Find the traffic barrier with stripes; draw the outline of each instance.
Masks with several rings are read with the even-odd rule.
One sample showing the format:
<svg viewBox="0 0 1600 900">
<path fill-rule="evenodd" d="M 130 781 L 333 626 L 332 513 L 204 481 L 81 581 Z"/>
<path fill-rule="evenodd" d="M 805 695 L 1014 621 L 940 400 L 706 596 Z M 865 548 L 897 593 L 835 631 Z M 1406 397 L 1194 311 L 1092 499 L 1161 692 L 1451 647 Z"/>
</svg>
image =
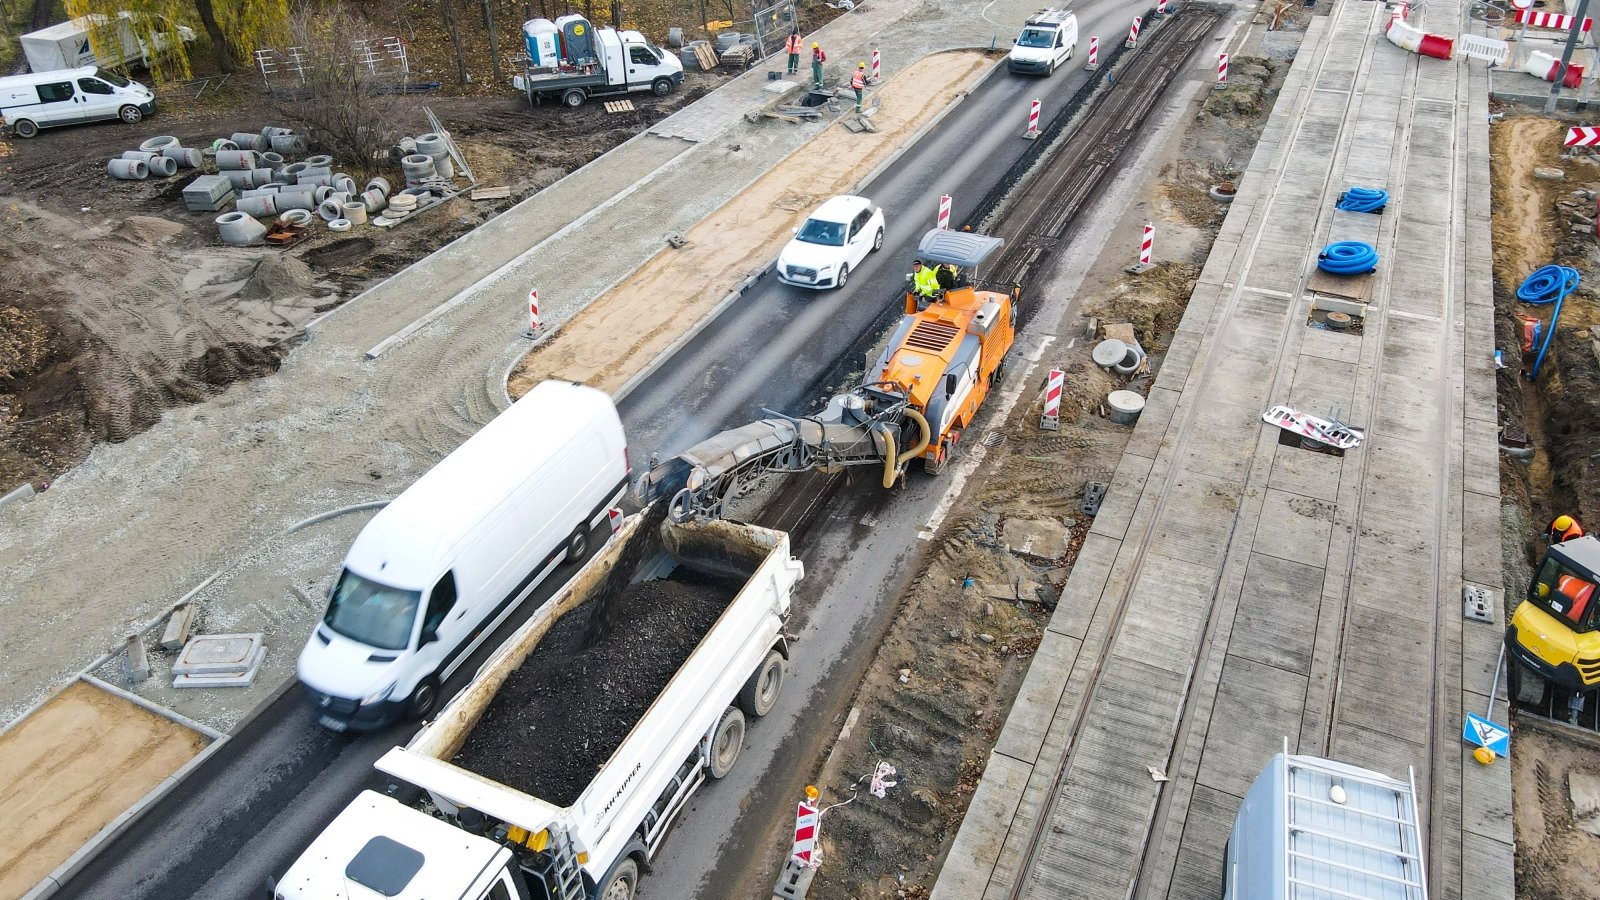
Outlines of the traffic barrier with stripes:
<svg viewBox="0 0 1600 900">
<path fill-rule="evenodd" d="M 1088 70 L 1095 70 L 1099 67 L 1098 56 L 1098 36 L 1091 36 L 1089 46 L 1087 62 L 1085 68 Z"/>
<path fill-rule="evenodd" d="M 1153 239 L 1154 231 L 1153 223 L 1145 223 L 1139 254 L 1139 265 L 1145 267 L 1152 266 Z"/>
<path fill-rule="evenodd" d="M 525 335 L 531 337 L 539 331 L 541 326 L 539 308 L 538 289 L 530 289 L 528 296 L 528 304 L 530 319 L 530 325 Z"/>
<path fill-rule="evenodd" d="M 1568 128 L 1564 146 L 1567 147 L 1600 145 L 1600 127 L 1588 126 Z"/>
<path fill-rule="evenodd" d="M 814 865 L 819 815 L 817 807 L 811 803 L 801 801 L 798 805 L 794 835 L 794 839 L 791 856 L 803 865 Z"/>
<path fill-rule="evenodd" d="M 608 510 L 608 518 L 613 536 L 621 530 L 624 518 L 623 510 L 618 507 L 613 507 Z"/>
<path fill-rule="evenodd" d="M 1557 57 L 1538 51 L 1532 51 L 1522 70 L 1548 82 L 1554 82 L 1561 74 L 1561 60 Z M 1576 63 L 1570 63 L 1562 80 L 1563 87 L 1576 88 L 1581 85 L 1585 67 Z"/>
<path fill-rule="evenodd" d="M 1028 139 L 1035 139 L 1040 135 L 1039 124 L 1041 106 L 1041 102 L 1038 98 L 1031 101 L 1029 114 L 1027 128 L 1023 136 Z"/>
<path fill-rule="evenodd" d="M 941 229 L 948 229 L 951 215 L 952 198 L 948 195 L 942 195 L 939 200 L 938 214 L 937 219 L 937 227 Z"/>
<path fill-rule="evenodd" d="M 1167 0 L 1158 0 L 1156 12 L 1158 16 L 1166 16 L 1168 11 L 1167 6 Z"/>
<path fill-rule="evenodd" d="M 1215 85 L 1220 88 L 1226 86 L 1228 73 L 1228 55 L 1225 51 L 1218 54 L 1217 84 Z"/>
<path fill-rule="evenodd" d="M 1064 385 L 1064 371 L 1056 368 L 1050 370 L 1048 374 L 1044 406 L 1039 425 L 1042 430 L 1058 430 L 1060 406 Z"/>
<path fill-rule="evenodd" d="M 881 57 L 879 49 L 875 48 L 872 50 L 871 63 L 871 72 L 870 79 L 875 83 L 880 80 L 881 62 Z"/>
<path fill-rule="evenodd" d="M 1130 28 L 1129 36 L 1124 45 L 1128 48 L 1135 48 L 1142 22 L 1142 17 L 1136 15 L 1132 21 Z"/>
<path fill-rule="evenodd" d="M 1452 58 L 1454 45 L 1454 38 L 1424 32 L 1408 24 L 1406 20 L 1408 9 L 1406 2 L 1402 0 L 1396 7 L 1385 30 L 1385 36 L 1392 43 L 1406 50 L 1434 58 L 1448 60 Z"/>
<path fill-rule="evenodd" d="M 1549 28 L 1564 31 L 1570 31 L 1576 20 L 1576 16 L 1536 11 L 1529 9 L 1515 9 L 1515 22 L 1533 27 Z M 1586 16 L 1583 21 L 1582 32 L 1587 33 L 1591 32 L 1593 19 Z"/>
</svg>

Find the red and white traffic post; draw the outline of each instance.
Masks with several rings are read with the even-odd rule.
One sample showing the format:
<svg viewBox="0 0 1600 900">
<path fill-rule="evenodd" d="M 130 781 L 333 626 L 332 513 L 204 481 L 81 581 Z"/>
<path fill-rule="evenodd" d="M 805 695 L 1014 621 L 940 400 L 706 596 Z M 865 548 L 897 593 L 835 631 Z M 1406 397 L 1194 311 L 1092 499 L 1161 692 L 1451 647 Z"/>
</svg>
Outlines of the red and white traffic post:
<svg viewBox="0 0 1600 900">
<path fill-rule="evenodd" d="M 1152 267 L 1152 259 L 1154 228 L 1152 223 L 1145 223 L 1139 253 L 1139 259 L 1138 266 L 1142 269 Z"/>
<path fill-rule="evenodd" d="M 1217 81 L 1213 88 L 1220 89 L 1226 86 L 1228 73 L 1228 55 L 1225 51 L 1218 54 Z"/>
<path fill-rule="evenodd" d="M 1039 125 L 1041 106 L 1041 101 L 1037 99 L 1032 100 L 1028 117 L 1028 125 L 1023 137 L 1030 140 L 1038 138 L 1040 134 Z"/>
<path fill-rule="evenodd" d="M 881 60 L 880 49 L 874 48 L 871 56 L 870 81 L 876 83 L 880 80 Z"/>
<path fill-rule="evenodd" d="M 1060 405 L 1064 386 L 1064 371 L 1056 368 L 1050 370 L 1048 374 L 1044 406 L 1039 425 L 1042 430 L 1058 430 Z"/>
<path fill-rule="evenodd" d="M 1098 36 L 1090 36 L 1087 62 L 1085 68 L 1090 71 L 1097 70 L 1099 66 L 1098 57 Z"/>
<path fill-rule="evenodd" d="M 1125 47 L 1135 49 L 1143 17 L 1135 16 L 1132 21 L 1130 28 L 1129 37 L 1125 43 Z"/>
<path fill-rule="evenodd" d="M 541 327 L 538 289 L 530 289 L 528 296 L 529 327 L 523 336 L 531 339 L 537 335 Z"/>
<path fill-rule="evenodd" d="M 948 230 L 951 216 L 952 199 L 950 195 L 942 195 L 939 200 L 937 219 L 937 228 Z"/>
<path fill-rule="evenodd" d="M 608 510 L 608 518 L 611 530 L 613 536 L 620 532 L 623 524 L 624 518 L 623 510 L 619 507 L 613 507 Z"/>
<path fill-rule="evenodd" d="M 1166 16 L 1168 12 L 1168 5 L 1167 0 L 1158 0 L 1156 12 L 1158 16 Z"/>
</svg>

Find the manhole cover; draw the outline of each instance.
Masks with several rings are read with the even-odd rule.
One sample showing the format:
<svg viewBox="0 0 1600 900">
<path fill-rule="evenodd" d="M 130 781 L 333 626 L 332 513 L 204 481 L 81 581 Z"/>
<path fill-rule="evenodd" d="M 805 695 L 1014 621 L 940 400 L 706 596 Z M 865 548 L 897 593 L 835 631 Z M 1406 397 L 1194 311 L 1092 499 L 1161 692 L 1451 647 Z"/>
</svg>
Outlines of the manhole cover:
<svg viewBox="0 0 1600 900">
<path fill-rule="evenodd" d="M 250 667 L 262 641 L 262 633 L 245 634 L 204 635 L 193 638 L 180 653 L 173 666 L 173 674 L 208 674 L 241 673 Z"/>
</svg>

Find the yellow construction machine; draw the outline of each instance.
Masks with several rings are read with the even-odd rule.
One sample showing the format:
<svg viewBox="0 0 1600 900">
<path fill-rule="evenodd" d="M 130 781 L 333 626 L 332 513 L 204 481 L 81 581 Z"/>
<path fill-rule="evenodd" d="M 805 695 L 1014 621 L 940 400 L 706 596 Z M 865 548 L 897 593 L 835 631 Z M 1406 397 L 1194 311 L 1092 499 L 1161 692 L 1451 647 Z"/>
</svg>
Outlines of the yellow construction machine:
<svg viewBox="0 0 1600 900">
<path fill-rule="evenodd" d="M 1595 596 L 1600 580 L 1600 538 L 1586 536 L 1550 545 L 1507 629 L 1505 643 L 1514 662 L 1511 674 L 1514 694 L 1520 694 L 1525 701 L 1542 703 L 1542 695 L 1549 686 L 1567 693 L 1570 717 L 1575 718 L 1584 705 L 1584 696 L 1600 688 L 1600 599 Z"/>
<path fill-rule="evenodd" d="M 889 488 L 902 478 L 910 462 L 920 458 L 926 471 L 934 475 L 955 456 L 962 434 L 1003 376 L 1005 359 L 1015 340 L 1017 290 L 979 290 L 977 268 L 1004 244 L 998 237 L 936 229 L 924 235 L 917 252 L 924 264 L 955 267 L 955 284 L 928 298 L 907 289 L 904 315 L 862 385 L 834 397 L 820 414 L 796 417 L 765 410 L 771 417 L 713 436 L 646 474 L 637 489 L 641 502 L 672 494 L 670 513 L 675 520 L 720 516 L 726 500 L 751 488 L 764 476 L 815 469 L 830 473 L 851 465 L 881 465 L 883 487 Z"/>
</svg>

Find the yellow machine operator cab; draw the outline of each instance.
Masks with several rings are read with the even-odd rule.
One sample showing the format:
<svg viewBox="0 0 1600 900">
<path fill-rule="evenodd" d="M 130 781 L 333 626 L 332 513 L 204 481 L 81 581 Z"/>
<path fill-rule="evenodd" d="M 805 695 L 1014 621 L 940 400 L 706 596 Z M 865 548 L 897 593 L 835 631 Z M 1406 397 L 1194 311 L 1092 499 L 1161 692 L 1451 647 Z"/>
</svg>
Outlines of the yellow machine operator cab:
<svg viewBox="0 0 1600 900">
<path fill-rule="evenodd" d="M 1595 597 L 1600 580 L 1600 539 L 1586 536 L 1549 547 L 1507 629 L 1506 644 L 1510 653 L 1523 666 L 1552 683 L 1574 692 L 1600 688 L 1600 598 Z"/>
<path fill-rule="evenodd" d="M 960 436 L 1002 375 L 1004 359 L 1014 342 L 1016 320 L 1015 287 L 1009 293 L 978 289 L 978 266 L 1005 243 L 999 237 L 933 228 L 920 240 L 917 255 L 926 265 L 957 267 L 953 285 L 930 297 L 921 296 L 908 284 L 903 318 L 865 382 L 870 393 L 901 397 L 927 420 L 931 437 L 922 456 L 925 469 L 936 474 L 954 455 Z"/>
</svg>

